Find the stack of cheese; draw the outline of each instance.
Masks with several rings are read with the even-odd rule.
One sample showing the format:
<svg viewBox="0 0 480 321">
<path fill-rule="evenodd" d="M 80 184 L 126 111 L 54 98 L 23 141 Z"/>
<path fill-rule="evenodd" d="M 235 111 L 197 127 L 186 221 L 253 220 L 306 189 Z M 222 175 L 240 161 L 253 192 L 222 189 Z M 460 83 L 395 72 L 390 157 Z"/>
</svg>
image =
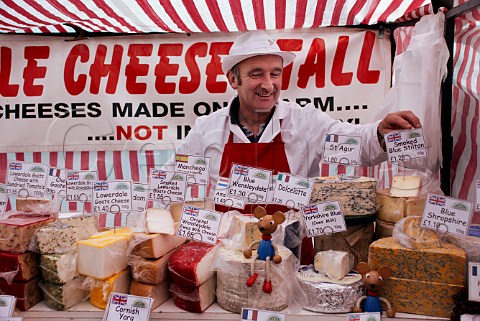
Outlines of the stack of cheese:
<svg viewBox="0 0 480 321">
<path fill-rule="evenodd" d="M 98 308 L 105 309 L 109 299 L 111 292 L 123 293 L 128 294 L 131 280 L 131 276 L 127 261 L 128 240 L 132 233 L 132 228 L 116 228 L 92 235 L 89 239 L 78 242 L 78 247 L 77 268 L 79 274 L 88 277 L 85 283 L 91 285 L 90 303 Z"/>
<path fill-rule="evenodd" d="M 392 184 L 390 189 L 377 191 L 379 209 L 378 210 L 375 234 L 377 238 L 388 237 L 392 236 L 393 227 L 396 222 L 407 216 L 422 216 L 425 205 L 426 196 L 419 196 L 419 191 L 422 181 L 420 176 L 394 176 L 392 180 Z"/>
<path fill-rule="evenodd" d="M 176 230 L 171 228 L 173 221 L 167 218 L 171 215 L 166 210 L 158 209 L 149 209 L 147 217 L 150 221 L 148 225 L 149 229 L 152 233 L 133 233 L 130 239 L 130 254 L 128 260 L 131 268 L 133 279 L 130 286 L 130 294 L 154 298 L 150 308 L 154 309 L 170 298 L 170 279 L 168 271 L 168 262 L 173 253 L 175 248 L 186 242 L 186 239 L 171 234 Z M 162 223 L 156 225 L 151 222 L 152 216 L 166 216 Z M 152 232 L 157 231 L 157 233 Z"/>
<path fill-rule="evenodd" d="M 175 305 L 184 310 L 197 313 L 205 311 L 215 300 L 216 276 L 215 272 L 212 267 L 218 245 L 214 245 L 201 242 L 190 242 L 179 246 L 171 255 L 169 261 L 168 266 L 172 280 L 172 284 L 170 289 L 173 295 Z"/>
<path fill-rule="evenodd" d="M 402 312 L 427 315 L 448 318 L 454 306 L 453 295 L 457 293 L 463 288 L 465 280 L 464 275 L 467 260 L 465 252 L 461 248 L 449 243 L 444 243 L 442 247 L 422 249 L 412 249 L 404 247 L 395 241 L 392 237 L 379 239 L 370 245 L 369 261 L 370 267 L 377 268 L 383 265 L 389 266 L 392 270 L 392 276 L 386 280 L 383 290 L 383 295 L 398 312 Z"/>
<path fill-rule="evenodd" d="M 78 275 L 77 270 L 77 242 L 81 240 L 86 239 L 91 235 L 98 232 L 98 220 L 96 215 L 85 215 L 78 213 L 60 213 L 58 221 L 41 227 L 36 231 L 36 238 L 39 251 L 41 255 L 40 260 L 40 265 L 43 277 L 45 282 L 40 284 L 43 291 L 46 305 L 53 309 L 62 311 L 71 307 L 86 298 L 87 294 L 82 288 L 82 283 L 85 278 Z"/>
<path fill-rule="evenodd" d="M 21 310 L 25 311 L 42 300 L 42 292 L 38 284 L 41 278 L 39 264 L 39 257 L 37 253 L 31 252 L 34 235 L 37 229 L 53 221 L 50 216 L 20 213 L 9 213 L 8 217 L 0 220 L 0 277 L 0 292 L 17 297 L 16 307 Z"/>
</svg>

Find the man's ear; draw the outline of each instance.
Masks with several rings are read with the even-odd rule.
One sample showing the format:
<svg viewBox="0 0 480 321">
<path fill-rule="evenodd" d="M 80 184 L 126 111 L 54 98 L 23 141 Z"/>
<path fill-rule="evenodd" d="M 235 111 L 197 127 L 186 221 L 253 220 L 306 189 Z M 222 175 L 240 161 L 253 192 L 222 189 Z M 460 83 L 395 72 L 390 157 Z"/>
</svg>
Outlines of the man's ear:
<svg viewBox="0 0 480 321">
<path fill-rule="evenodd" d="M 228 71 L 226 76 L 227 76 L 228 81 L 230 85 L 233 89 L 237 89 L 238 87 L 238 80 L 237 78 L 231 70 L 229 71 Z"/>
</svg>

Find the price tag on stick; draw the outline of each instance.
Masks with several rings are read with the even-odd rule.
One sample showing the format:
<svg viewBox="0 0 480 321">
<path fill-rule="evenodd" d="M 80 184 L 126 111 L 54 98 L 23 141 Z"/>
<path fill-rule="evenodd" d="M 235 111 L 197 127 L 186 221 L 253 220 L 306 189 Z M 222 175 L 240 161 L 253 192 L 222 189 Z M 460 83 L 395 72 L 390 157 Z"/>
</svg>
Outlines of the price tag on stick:
<svg viewBox="0 0 480 321">
<path fill-rule="evenodd" d="M 332 201 L 330 202 L 324 202 L 305 206 L 302 208 L 303 218 L 306 225 L 308 236 L 309 237 L 325 234 L 330 234 L 347 230 L 344 216 L 338 201 Z"/>
<path fill-rule="evenodd" d="M 418 158 L 422 158 L 427 157 L 427 153 L 424 141 L 423 130 L 421 128 L 412 130 L 392 132 L 384 135 L 388 157 L 388 162 L 393 163 L 408 161 Z"/>
<path fill-rule="evenodd" d="M 151 306 L 153 299 L 149 297 L 144 297 L 125 294 L 112 292 L 109 299 L 105 312 L 103 319 L 103 321 L 116 321 L 120 320 L 139 321 L 148 321 L 150 314 L 151 310 Z"/>
<path fill-rule="evenodd" d="M 13 314 L 15 307 L 16 302 L 16 298 L 15 296 L 5 295 L 0 295 L 0 318 L 11 317 Z"/>
<path fill-rule="evenodd" d="M 323 161 L 326 163 L 337 163 L 345 165 L 359 165 L 361 146 L 361 141 L 360 137 L 332 134 L 327 134 L 325 143 L 324 148 L 324 157 Z"/>
</svg>

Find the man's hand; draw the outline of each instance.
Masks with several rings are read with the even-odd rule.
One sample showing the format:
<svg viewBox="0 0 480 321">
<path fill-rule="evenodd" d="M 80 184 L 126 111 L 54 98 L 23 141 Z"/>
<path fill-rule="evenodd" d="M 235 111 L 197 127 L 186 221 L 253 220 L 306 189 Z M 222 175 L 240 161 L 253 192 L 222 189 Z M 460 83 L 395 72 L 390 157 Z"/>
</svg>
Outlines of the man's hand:
<svg viewBox="0 0 480 321">
<path fill-rule="evenodd" d="M 390 113 L 386 115 L 384 119 L 380 122 L 377 129 L 378 139 L 383 149 L 385 149 L 384 138 L 383 140 L 384 135 L 392 131 L 397 130 L 404 130 L 417 128 L 421 128 L 422 126 L 419 119 L 413 112 L 409 111 L 400 111 L 398 112 Z"/>
</svg>

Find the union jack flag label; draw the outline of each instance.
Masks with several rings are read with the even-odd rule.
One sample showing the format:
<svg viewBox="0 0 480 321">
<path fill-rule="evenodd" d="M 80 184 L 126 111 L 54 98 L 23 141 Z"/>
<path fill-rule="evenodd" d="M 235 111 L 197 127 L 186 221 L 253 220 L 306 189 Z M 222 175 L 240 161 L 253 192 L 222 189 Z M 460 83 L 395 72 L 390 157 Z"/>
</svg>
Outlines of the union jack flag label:
<svg viewBox="0 0 480 321">
<path fill-rule="evenodd" d="M 244 176 L 248 176 L 249 170 L 249 168 L 245 166 L 240 165 L 236 165 L 235 164 L 233 173 L 236 175 Z"/>
<path fill-rule="evenodd" d="M 397 133 L 392 133 L 387 135 L 387 142 L 398 142 L 402 140 L 402 136 L 400 132 L 395 132 Z"/>
<path fill-rule="evenodd" d="M 128 297 L 125 295 L 117 294 L 113 294 L 112 297 L 112 301 L 111 299 L 112 304 L 117 305 L 126 305 L 128 301 Z"/>
<path fill-rule="evenodd" d="M 429 204 L 430 204 L 438 206 L 445 206 L 446 200 L 446 198 L 441 196 L 433 195 L 432 194 L 429 198 Z"/>
<path fill-rule="evenodd" d="M 67 176 L 67 180 L 71 181 L 72 180 L 79 180 L 79 173 L 77 172 L 68 172 Z"/>
<path fill-rule="evenodd" d="M 21 170 L 22 168 L 22 163 L 16 162 L 13 162 L 9 163 L 9 169 L 12 170 Z"/>
<path fill-rule="evenodd" d="M 196 217 L 197 215 L 198 217 L 199 211 L 201 209 L 191 206 L 184 206 L 184 214 Z"/>
<path fill-rule="evenodd" d="M 167 173 L 166 171 L 156 170 L 152 170 L 151 175 L 151 176 L 153 179 L 164 180 L 167 178 Z"/>
<path fill-rule="evenodd" d="M 380 313 L 378 312 L 367 312 L 363 313 L 351 313 L 347 314 L 346 321 L 380 321 L 381 319 Z"/>
<path fill-rule="evenodd" d="M 302 209 L 305 216 L 316 214 L 318 214 L 318 209 L 317 205 L 314 205 L 310 206 L 304 206 Z"/>
<path fill-rule="evenodd" d="M 94 183 L 94 190 L 97 191 L 101 191 L 108 190 L 109 185 L 108 182 L 102 181 L 103 182 L 98 182 Z"/>
</svg>

